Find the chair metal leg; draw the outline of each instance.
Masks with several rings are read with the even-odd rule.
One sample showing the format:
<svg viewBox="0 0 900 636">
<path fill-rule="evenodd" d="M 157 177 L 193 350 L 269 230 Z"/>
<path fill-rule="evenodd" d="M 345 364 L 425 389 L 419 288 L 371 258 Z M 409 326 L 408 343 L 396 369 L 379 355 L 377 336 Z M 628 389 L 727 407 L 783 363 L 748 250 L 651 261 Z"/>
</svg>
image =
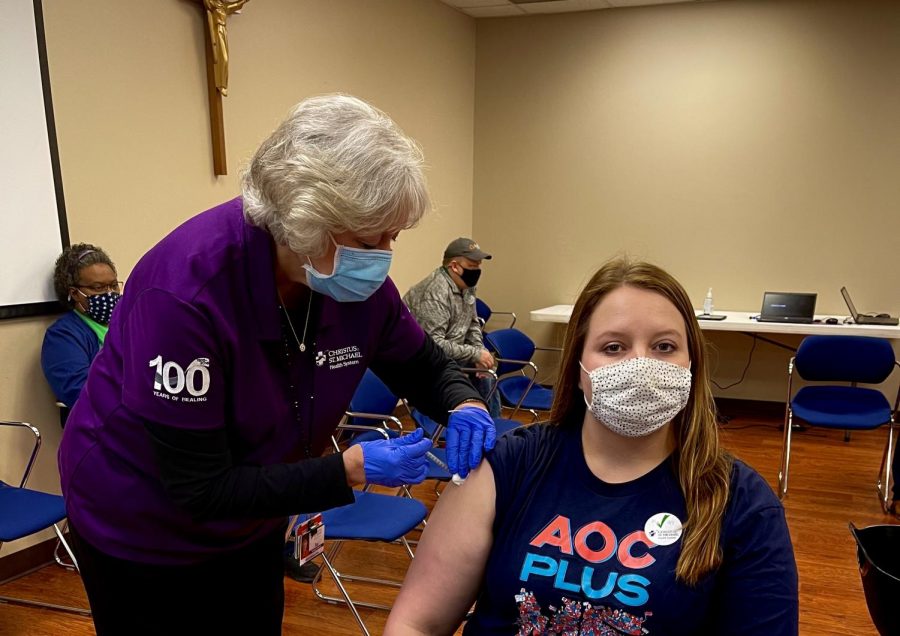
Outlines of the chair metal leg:
<svg viewBox="0 0 900 636">
<path fill-rule="evenodd" d="M 415 559 L 415 556 L 411 548 L 410 543 L 404 536 L 399 539 L 404 546 L 411 560 Z"/>
<path fill-rule="evenodd" d="M 0 596 L 0 604 L 5 604 L 29 607 L 34 607 L 76 614 L 89 617 L 93 614 L 88 609 L 62 605 L 27 599 L 23 599 L 14 597 Z M 59 539 L 71 559 L 74 566 L 74 570 L 78 572 L 77 562 L 72 552 L 64 538 L 57 524 L 54 524 L 53 527 Z M 70 570 L 73 566 L 67 566 Z"/>
<path fill-rule="evenodd" d="M 57 564 L 61 567 L 68 570 L 75 571 L 77 567 L 72 563 L 66 562 L 60 554 L 60 550 L 63 546 L 61 541 L 57 539 L 57 543 L 54 549 L 54 559 Z"/>
<path fill-rule="evenodd" d="M 364 601 L 351 601 L 348 593 L 343 585 L 343 581 L 361 582 L 384 585 L 397 588 L 401 588 L 402 582 L 340 573 L 333 564 L 343 541 L 337 540 L 333 548 L 322 555 L 324 561 L 341 593 L 342 597 L 331 596 L 326 594 L 320 589 L 318 584 L 321 580 L 323 572 L 322 567 L 312 581 L 313 592 L 321 600 L 334 604 L 341 603 L 348 604 L 356 616 L 357 614 L 355 607 L 363 607 L 390 611 L 392 606 Z M 414 559 L 414 554 L 408 541 L 404 536 L 397 540 L 404 546 L 410 558 Z"/>
<path fill-rule="evenodd" d="M 393 580 L 369 577 L 351 574 L 342 574 L 338 571 L 338 575 L 344 580 L 356 582 L 361 582 L 377 584 L 400 588 L 403 582 Z M 404 546 L 410 558 L 413 559 L 414 555 L 409 542 L 405 537 L 403 537 L 392 543 L 399 543 Z M 364 603 L 356 603 L 363 606 L 385 609 L 390 609 L 390 607 L 379 605 L 367 605 Z M 333 562 L 336 557 L 336 553 L 330 556 Z"/>
<path fill-rule="evenodd" d="M 520 397 L 513 410 L 513 414 L 509 418 L 514 419 L 526 397 L 536 382 L 537 371 L 535 369 L 535 373 L 530 379 L 530 381 L 526 388 L 522 393 Z"/>
<path fill-rule="evenodd" d="M 54 524 L 54 529 L 58 537 L 57 543 L 54 549 L 54 558 L 57 564 L 68 570 L 78 571 L 78 566 L 72 551 L 64 539 L 64 535 L 67 525 L 67 521 L 64 520 L 62 529 L 57 528 Z M 71 562 L 66 562 L 60 554 L 60 548 L 63 547 Z"/>
<path fill-rule="evenodd" d="M 322 566 L 313 581 L 313 591 L 319 598 L 328 602 L 336 603 L 341 602 L 348 606 L 359 626 L 364 636 L 370 636 L 370 633 L 356 608 L 356 604 L 352 601 L 348 593 L 341 580 L 340 576 L 333 566 L 328 557 L 324 552 L 322 555 L 324 566 L 328 568 L 335 582 L 343 597 L 342 599 L 323 595 L 317 586 L 317 581 L 321 579 L 323 569 Z"/>
<path fill-rule="evenodd" d="M 886 514 L 889 510 L 891 499 L 891 493 L 889 492 L 891 481 L 891 474 L 893 459 L 896 449 L 894 442 L 894 430 L 895 424 L 892 418 L 889 427 L 888 439 L 885 448 L 881 465 L 879 469 L 879 478 L 876 484 L 876 488 L 882 508 Z"/>
<path fill-rule="evenodd" d="M 781 467 L 778 477 L 779 479 L 779 498 L 783 500 L 786 495 L 788 486 L 788 479 L 792 424 L 792 411 L 789 404 L 786 410 L 786 418 L 783 435 L 783 447 Z"/>
<path fill-rule="evenodd" d="M 0 596 L 0 604 L 5 604 L 46 609 L 76 614 L 88 617 L 91 617 L 91 611 L 87 609 L 48 603 L 32 600 L 21 599 L 12 597 Z"/>
</svg>

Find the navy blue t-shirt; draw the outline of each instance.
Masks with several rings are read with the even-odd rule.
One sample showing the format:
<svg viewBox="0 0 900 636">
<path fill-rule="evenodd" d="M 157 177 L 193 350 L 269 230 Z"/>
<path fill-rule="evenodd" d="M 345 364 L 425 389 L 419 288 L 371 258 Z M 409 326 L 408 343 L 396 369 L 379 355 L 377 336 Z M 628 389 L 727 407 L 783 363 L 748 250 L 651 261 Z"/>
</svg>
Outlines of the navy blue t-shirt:
<svg viewBox="0 0 900 636">
<path fill-rule="evenodd" d="M 585 462 L 580 430 L 538 425 L 504 435 L 488 458 L 494 473 L 497 492 L 493 547 L 489 556 L 476 609 L 465 629 L 465 634 L 566 634 L 601 635 L 624 634 L 664 636 L 709 634 L 785 636 L 798 634 L 797 574 L 792 547 L 781 504 L 765 481 L 747 465 L 735 460 L 720 542 L 724 557 L 721 567 L 691 588 L 675 580 L 675 571 L 682 544 L 681 525 L 687 521 L 685 503 L 672 462 L 667 460 L 641 478 L 622 484 L 607 484 L 593 475 Z"/>
</svg>

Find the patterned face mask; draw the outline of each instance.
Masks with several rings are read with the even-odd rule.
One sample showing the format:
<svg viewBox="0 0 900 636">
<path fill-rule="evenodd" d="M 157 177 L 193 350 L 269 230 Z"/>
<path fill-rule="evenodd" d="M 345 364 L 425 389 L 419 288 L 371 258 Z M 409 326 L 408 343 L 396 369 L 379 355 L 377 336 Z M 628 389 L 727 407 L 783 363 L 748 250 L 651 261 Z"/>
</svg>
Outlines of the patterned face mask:
<svg viewBox="0 0 900 636">
<path fill-rule="evenodd" d="M 101 294 L 91 295 L 87 295 L 78 290 L 86 299 L 88 307 L 85 313 L 97 323 L 105 325 L 109 323 L 113 310 L 121 298 L 121 294 L 116 292 L 108 292 Z"/>
<path fill-rule="evenodd" d="M 691 371 L 685 367 L 651 358 L 640 357 L 613 364 L 598 367 L 589 371 L 580 363 L 581 368 L 590 376 L 592 395 L 591 402 L 585 401 L 593 416 L 615 433 L 628 437 L 642 437 L 652 433 L 674 418 L 687 404 L 691 387 Z"/>
</svg>

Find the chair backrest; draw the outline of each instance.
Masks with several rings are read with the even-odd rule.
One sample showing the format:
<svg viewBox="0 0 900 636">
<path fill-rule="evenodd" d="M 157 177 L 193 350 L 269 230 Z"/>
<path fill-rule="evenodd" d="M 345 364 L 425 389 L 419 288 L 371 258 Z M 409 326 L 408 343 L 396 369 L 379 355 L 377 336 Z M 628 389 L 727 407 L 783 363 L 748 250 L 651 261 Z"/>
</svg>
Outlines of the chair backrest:
<svg viewBox="0 0 900 636">
<path fill-rule="evenodd" d="M 487 348 L 500 358 L 527 362 L 531 360 L 535 350 L 535 344 L 527 335 L 515 328 L 507 328 L 485 333 L 484 338 Z M 525 365 L 518 363 L 500 362 L 497 371 L 498 377 L 519 370 Z"/>
<path fill-rule="evenodd" d="M 58 524 L 66 518 L 65 502 L 63 496 L 24 488 L 33 467 L 41 442 L 41 435 L 38 429 L 32 425 L 24 422 L 0 421 L 0 427 L 14 427 L 28 429 L 34 438 L 34 445 L 19 487 L 14 487 L 0 481 L 0 549 L 6 541 L 15 541 L 32 535 L 45 529 L 52 527 L 58 539 L 58 543 L 54 553 L 57 563 L 65 567 L 73 567 L 77 572 L 78 564 Z M 56 604 L 22 598 L 0 596 L 0 603 L 35 607 L 91 616 L 89 609 Z M 71 561 L 71 566 L 67 565 L 57 553 L 61 544 Z"/>
<path fill-rule="evenodd" d="M 0 427 L 20 428 L 29 430 L 33 437 L 33 444 L 31 452 L 26 464 L 20 481 L 18 485 L 19 488 L 25 488 L 36 460 L 37 456 L 42 444 L 42 438 L 38 429 L 34 426 L 26 422 L 8 421 L 0 421 Z"/>
<path fill-rule="evenodd" d="M 475 303 L 476 315 L 481 320 L 483 324 L 487 322 L 490 319 L 492 312 L 490 308 L 484 301 L 477 297 L 476 296 Z"/>
<path fill-rule="evenodd" d="M 399 400 L 384 383 L 370 370 L 366 371 L 351 400 L 349 410 L 355 412 L 368 413 L 382 415 L 389 415 L 393 413 Z"/>
<path fill-rule="evenodd" d="M 869 384 L 878 384 L 887 379 L 894 367 L 895 363 L 893 348 L 888 340 L 861 336 L 808 336 L 802 342 L 796 353 L 795 360 L 796 369 L 801 377 L 810 381 L 828 381 L 859 382 Z"/>
<path fill-rule="evenodd" d="M 867 604 L 872 619 L 880 634 L 900 634 L 900 605 L 896 602 L 900 597 L 900 526 L 892 525 L 877 525 L 859 529 L 850 524 L 850 529 L 857 543 L 857 557 Z"/>
</svg>

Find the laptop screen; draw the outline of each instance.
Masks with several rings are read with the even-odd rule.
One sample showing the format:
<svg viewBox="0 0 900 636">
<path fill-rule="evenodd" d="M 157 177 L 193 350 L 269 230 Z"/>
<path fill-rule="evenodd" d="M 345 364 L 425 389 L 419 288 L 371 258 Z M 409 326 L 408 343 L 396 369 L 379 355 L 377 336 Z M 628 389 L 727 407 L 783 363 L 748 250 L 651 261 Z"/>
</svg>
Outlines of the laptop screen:
<svg viewBox="0 0 900 636">
<path fill-rule="evenodd" d="M 841 287 L 841 293 L 850 312 L 850 316 L 856 321 L 858 314 L 851 299 L 848 291 L 846 287 Z"/>
<path fill-rule="evenodd" d="M 788 320 L 796 318 L 812 320 L 815 311 L 816 293 L 799 293 L 765 292 L 762 307 L 760 314 L 762 318 Z"/>
</svg>

